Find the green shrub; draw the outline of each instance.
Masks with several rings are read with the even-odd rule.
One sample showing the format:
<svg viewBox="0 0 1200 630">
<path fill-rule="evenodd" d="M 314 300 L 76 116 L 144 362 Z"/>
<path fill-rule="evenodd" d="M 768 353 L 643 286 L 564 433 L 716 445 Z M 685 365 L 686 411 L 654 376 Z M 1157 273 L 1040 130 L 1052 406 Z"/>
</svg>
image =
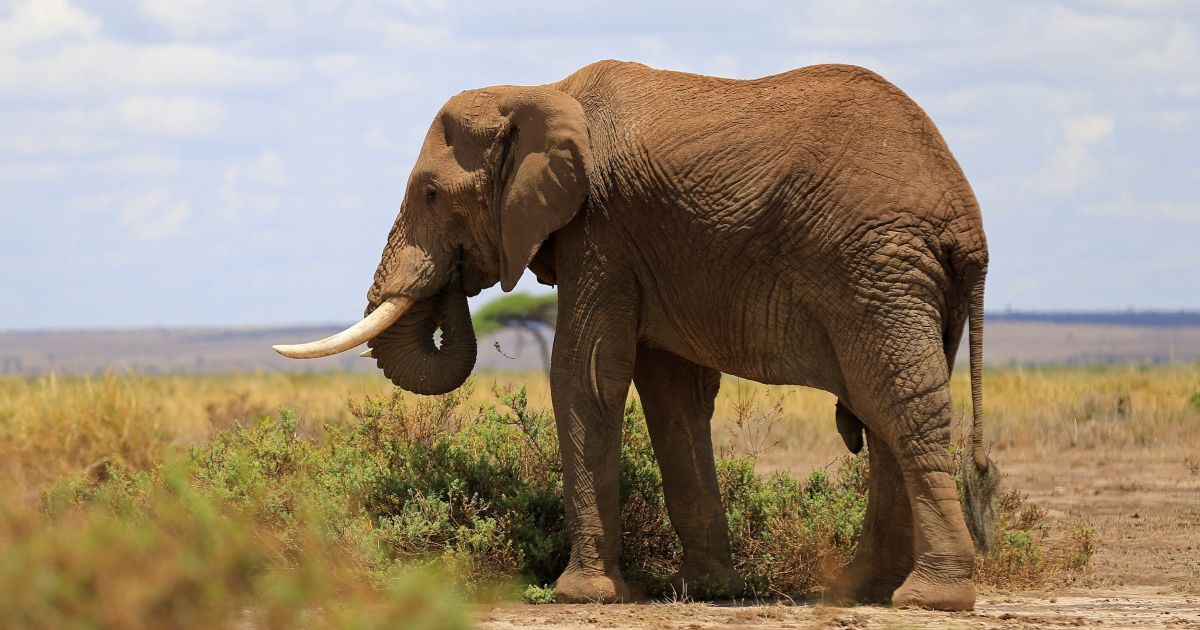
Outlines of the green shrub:
<svg viewBox="0 0 1200 630">
<path fill-rule="evenodd" d="M 1046 519 L 1046 510 L 1026 502 L 1026 497 L 1015 490 L 1008 490 L 1000 495 L 994 527 L 996 544 L 990 552 L 978 554 L 976 560 L 976 578 L 981 584 L 997 588 L 1035 588 L 1073 583 L 1087 576 L 1095 549 L 1094 529 L 1077 524 L 1071 525 L 1064 531 L 1053 531 Z"/>
<path fill-rule="evenodd" d="M 522 595 L 522 600 L 527 603 L 532 604 L 547 604 L 554 603 L 556 594 L 555 589 L 549 586 L 540 586 L 531 584 L 527 586 Z"/>
<path fill-rule="evenodd" d="M 831 476 L 822 470 L 814 471 L 801 483 L 783 472 L 764 477 L 754 472 L 754 460 L 747 458 L 721 460 L 718 465 L 718 474 L 728 518 L 736 567 L 746 580 L 748 586 L 757 596 L 801 594 L 812 590 L 835 575 L 853 557 L 866 507 L 865 476 L 866 456 L 846 456 L 842 459 L 837 474 Z"/>
<path fill-rule="evenodd" d="M 252 626 L 257 627 L 465 627 L 468 621 L 453 593 L 435 586 L 442 578 L 409 568 L 393 571 L 384 582 L 367 581 L 340 548 L 324 539 L 321 522 L 297 505 L 285 533 L 263 522 L 259 513 L 217 497 L 195 482 L 189 465 L 164 465 L 156 473 L 131 477 L 114 469 L 107 479 L 89 484 L 64 483 L 49 491 L 42 511 L 10 497 L 0 503 L 0 614 L 2 627 L 91 628 L 160 628 Z"/>
<path fill-rule="evenodd" d="M 499 403 L 463 409 L 469 390 L 414 402 L 400 393 L 348 403 L 354 422 L 301 431 L 301 422 L 287 410 L 246 425 L 235 424 L 154 470 L 133 473 L 108 462 L 47 489 L 41 514 L 9 509 L 0 519 L 0 600 L 23 602 L 0 619 L 12 625 L 223 625 L 251 616 L 269 626 L 404 624 L 406 619 L 461 621 L 452 609 L 456 597 L 486 597 L 498 591 L 536 603 L 553 600 L 552 582 L 567 564 L 569 550 L 557 440 L 552 415 L 530 407 L 525 389 L 498 391 Z M 866 455 L 844 457 L 834 471 L 815 470 L 801 481 L 785 473 L 758 474 L 753 455 L 718 457 L 717 473 L 736 565 L 754 596 L 793 595 L 810 592 L 837 574 L 853 554 L 867 505 Z M 667 517 L 658 468 L 640 406 L 634 400 L 624 410 L 620 473 L 623 572 L 652 597 L 666 594 L 665 578 L 676 571 L 683 552 Z M 1047 538 L 1044 514 L 1009 492 L 997 510 L 997 550 L 978 559 L 981 582 L 1002 587 L 1042 584 L 1048 575 L 1073 576 L 1086 571 L 1093 547 L 1090 529 L 1071 530 L 1062 543 Z M 69 533 L 76 545 L 55 544 Z M 447 586 L 430 596 L 431 583 Z"/>
</svg>

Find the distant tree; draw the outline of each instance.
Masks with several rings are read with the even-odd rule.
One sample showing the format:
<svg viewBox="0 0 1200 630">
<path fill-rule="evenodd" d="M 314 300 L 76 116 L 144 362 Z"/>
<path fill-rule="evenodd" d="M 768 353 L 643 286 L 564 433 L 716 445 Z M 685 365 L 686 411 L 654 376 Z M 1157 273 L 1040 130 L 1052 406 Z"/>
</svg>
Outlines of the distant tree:
<svg viewBox="0 0 1200 630">
<path fill-rule="evenodd" d="M 553 331 L 557 314 L 557 297 L 554 293 L 539 295 L 533 295 L 522 293 L 515 293 L 500 297 L 486 304 L 473 315 L 472 322 L 478 336 L 504 329 L 514 329 L 533 338 L 539 346 L 545 370 L 549 373 L 550 367 L 550 349 L 549 334 Z M 504 354 L 498 342 L 495 342 L 496 350 Z"/>
</svg>

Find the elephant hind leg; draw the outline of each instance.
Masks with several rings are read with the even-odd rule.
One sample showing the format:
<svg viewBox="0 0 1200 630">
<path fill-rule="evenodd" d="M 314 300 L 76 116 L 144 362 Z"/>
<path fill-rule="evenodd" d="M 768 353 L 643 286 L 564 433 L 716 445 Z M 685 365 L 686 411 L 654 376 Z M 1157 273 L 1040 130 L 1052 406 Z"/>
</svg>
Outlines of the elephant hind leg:
<svg viewBox="0 0 1200 630">
<path fill-rule="evenodd" d="M 856 410 L 867 414 L 870 431 L 886 444 L 894 455 L 907 494 L 912 524 L 912 549 L 912 571 L 892 595 L 892 604 L 948 610 L 972 610 L 976 595 L 973 581 L 974 547 L 964 519 L 954 478 L 954 468 L 950 450 L 951 401 L 949 387 L 949 375 L 940 332 L 935 325 L 924 325 L 914 316 L 902 327 L 883 327 L 880 342 L 872 348 L 878 360 L 859 372 L 851 385 L 851 402 Z"/>
<path fill-rule="evenodd" d="M 682 566 L 670 582 L 677 591 L 701 598 L 737 596 L 743 589 L 743 582 L 733 566 L 726 515 L 721 501 L 716 475 L 710 424 L 714 409 L 713 403 L 719 389 L 720 375 L 719 371 L 697 365 L 663 350 L 639 346 L 635 363 L 634 382 L 642 402 L 653 447 L 662 474 L 665 500 L 671 522 L 683 546 Z"/>
<path fill-rule="evenodd" d="M 862 531 L 855 556 L 829 590 L 830 599 L 838 602 L 881 603 L 889 601 L 893 593 L 909 575 L 913 567 L 913 536 L 912 513 L 902 471 L 892 450 L 877 434 L 867 430 L 866 437 L 869 462 L 869 484 L 868 503 Z"/>
</svg>

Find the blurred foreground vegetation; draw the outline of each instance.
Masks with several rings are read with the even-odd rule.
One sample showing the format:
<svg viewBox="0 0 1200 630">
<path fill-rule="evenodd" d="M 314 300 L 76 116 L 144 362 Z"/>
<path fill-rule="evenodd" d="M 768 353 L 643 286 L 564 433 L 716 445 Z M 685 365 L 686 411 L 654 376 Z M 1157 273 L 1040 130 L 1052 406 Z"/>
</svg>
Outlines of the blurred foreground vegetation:
<svg viewBox="0 0 1200 630">
<path fill-rule="evenodd" d="M 499 376 L 493 392 L 468 387 L 435 400 L 394 392 L 382 379 L 351 375 L 166 377 L 110 376 L 0 380 L 0 454 L 9 482 L 0 495 L 0 602 L 0 625 L 58 627 L 262 626 L 455 627 L 470 623 L 461 603 L 497 597 L 547 601 L 568 551 L 553 421 L 541 375 Z M 714 433 L 720 447 L 719 476 L 738 565 L 755 596 L 801 595 L 821 586 L 852 556 L 866 502 L 866 458 L 844 456 L 799 478 L 786 471 L 763 474 L 765 459 L 809 452 L 839 453 L 830 397 L 804 389 L 779 390 L 727 380 L 719 401 Z M 996 437 L 994 458 L 1074 448 L 1195 448 L 1200 368 L 995 371 L 987 373 L 989 432 Z M 1086 526 L 1055 530 L 1041 510 L 1010 489 L 999 501 L 995 550 L 979 558 L 980 581 L 997 588 L 1031 588 L 1085 578 L 1094 544 Z M 658 472 L 636 399 L 626 408 L 621 477 L 626 574 L 644 594 L 670 598 L 662 580 L 676 569 L 680 551 L 664 510 Z M 512 384 L 529 378 L 529 389 Z"/>
</svg>

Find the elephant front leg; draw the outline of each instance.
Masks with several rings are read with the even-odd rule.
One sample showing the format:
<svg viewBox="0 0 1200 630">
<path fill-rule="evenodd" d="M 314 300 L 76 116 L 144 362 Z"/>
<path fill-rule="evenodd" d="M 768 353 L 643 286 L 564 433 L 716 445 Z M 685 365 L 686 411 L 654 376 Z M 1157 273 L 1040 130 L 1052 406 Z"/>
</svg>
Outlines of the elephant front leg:
<svg viewBox="0 0 1200 630">
<path fill-rule="evenodd" d="M 615 308 L 615 303 L 575 305 L 570 294 L 560 294 L 559 330 L 555 340 L 551 379 L 552 395 L 562 459 L 564 499 L 571 540 L 571 553 L 568 565 L 555 584 L 558 602 L 567 603 L 631 601 L 631 594 L 619 570 L 621 543 L 619 492 L 619 463 L 623 412 L 633 372 L 635 349 L 635 324 L 631 308 Z"/>
<path fill-rule="evenodd" d="M 716 474 L 710 424 L 714 409 L 713 402 L 719 390 L 720 375 L 719 371 L 697 365 L 663 350 L 638 347 L 634 381 L 643 405 L 653 447 L 662 475 L 665 500 L 671 522 L 682 543 L 683 555 L 682 566 L 670 582 L 678 592 L 704 598 L 737 596 L 743 589 L 744 583 L 733 566 L 726 515 L 721 501 Z"/>
</svg>

